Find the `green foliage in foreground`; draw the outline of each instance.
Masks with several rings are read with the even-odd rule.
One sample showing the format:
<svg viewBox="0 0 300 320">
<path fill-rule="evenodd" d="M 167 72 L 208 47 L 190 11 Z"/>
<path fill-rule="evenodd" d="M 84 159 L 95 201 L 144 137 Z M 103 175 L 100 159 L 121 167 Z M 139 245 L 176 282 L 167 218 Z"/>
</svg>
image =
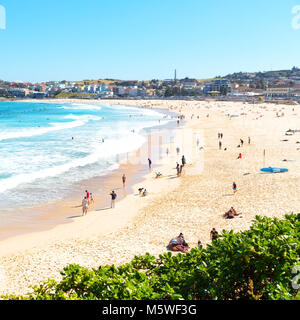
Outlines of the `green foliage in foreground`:
<svg viewBox="0 0 300 320">
<path fill-rule="evenodd" d="M 51 280 L 35 287 L 34 292 L 24 297 L 8 296 L 4 299 L 48 299 L 52 300 L 71 299 L 111 299 L 186 299 L 190 300 L 207 299 L 296 299 L 297 291 L 292 286 L 292 279 L 297 280 L 294 267 L 299 265 L 300 243 L 299 239 L 300 225 L 300 214 L 287 215 L 283 220 L 257 216 L 250 229 L 246 231 L 237 233 L 223 231 L 219 239 L 215 241 L 205 249 L 201 247 L 193 249 L 188 254 L 172 254 L 168 252 L 156 258 L 148 254 L 136 257 L 129 263 L 119 267 L 107 266 L 92 270 L 76 265 L 69 265 L 62 272 L 63 279 L 59 282 Z"/>
</svg>

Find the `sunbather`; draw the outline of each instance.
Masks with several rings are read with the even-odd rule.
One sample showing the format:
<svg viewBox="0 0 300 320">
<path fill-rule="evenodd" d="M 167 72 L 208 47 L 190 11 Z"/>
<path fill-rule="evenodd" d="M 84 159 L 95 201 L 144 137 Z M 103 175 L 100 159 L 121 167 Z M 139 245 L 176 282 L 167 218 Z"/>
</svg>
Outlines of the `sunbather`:
<svg viewBox="0 0 300 320">
<path fill-rule="evenodd" d="M 231 219 L 235 217 L 241 215 L 239 214 L 238 214 L 236 210 L 235 210 L 232 206 L 229 211 L 224 214 L 224 217 L 227 219 Z"/>
<path fill-rule="evenodd" d="M 168 247 L 171 251 L 175 251 L 186 252 L 189 250 L 189 246 L 186 242 L 184 238 L 182 233 L 181 232 L 179 236 L 175 238 L 170 241 Z"/>
<path fill-rule="evenodd" d="M 162 174 L 160 172 L 156 172 L 156 178 L 158 178 L 162 177 Z"/>
</svg>

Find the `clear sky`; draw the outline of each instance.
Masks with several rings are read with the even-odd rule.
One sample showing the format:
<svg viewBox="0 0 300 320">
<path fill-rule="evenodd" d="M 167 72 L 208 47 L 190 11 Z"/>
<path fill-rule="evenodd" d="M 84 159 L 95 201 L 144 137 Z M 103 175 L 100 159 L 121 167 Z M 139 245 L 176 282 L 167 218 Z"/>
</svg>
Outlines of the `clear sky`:
<svg viewBox="0 0 300 320">
<path fill-rule="evenodd" d="M 178 78 L 188 77 L 207 78 L 242 71 L 260 71 L 290 68 L 294 66 L 300 66 L 300 29 L 292 28 L 292 19 L 296 17 L 292 12 L 293 7 L 300 4 L 299 0 L 107 0 L 0 0 L 0 4 L 6 10 L 6 29 L 0 31 L 0 79 L 14 81 L 78 80 L 108 78 L 144 80 L 173 78 L 176 67 Z"/>
</svg>

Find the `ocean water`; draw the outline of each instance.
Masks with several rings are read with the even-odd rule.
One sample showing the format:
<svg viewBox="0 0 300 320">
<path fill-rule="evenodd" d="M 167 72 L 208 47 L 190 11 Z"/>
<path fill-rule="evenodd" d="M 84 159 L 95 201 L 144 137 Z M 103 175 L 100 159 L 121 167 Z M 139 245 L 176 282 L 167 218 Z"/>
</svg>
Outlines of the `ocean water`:
<svg viewBox="0 0 300 320">
<path fill-rule="evenodd" d="M 170 116 L 148 109 L 122 106 L 81 103 L 58 103 L 0 102 L 0 213 L 20 207 L 28 207 L 63 199 L 77 182 L 97 176 L 103 175 L 119 167 L 118 159 L 128 152 L 136 150 L 146 141 L 145 134 L 145 129 L 170 121 Z"/>
</svg>

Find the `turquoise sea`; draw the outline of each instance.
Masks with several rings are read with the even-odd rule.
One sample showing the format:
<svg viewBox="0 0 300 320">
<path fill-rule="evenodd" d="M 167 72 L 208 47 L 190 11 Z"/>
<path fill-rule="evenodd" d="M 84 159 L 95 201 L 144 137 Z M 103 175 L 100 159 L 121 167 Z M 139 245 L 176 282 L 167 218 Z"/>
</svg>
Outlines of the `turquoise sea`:
<svg viewBox="0 0 300 320">
<path fill-rule="evenodd" d="M 171 117 L 165 114 L 144 108 L 128 107 L 117 105 L 108 105 L 81 103 L 0 102 L 0 212 L 14 209 L 20 207 L 29 207 L 62 199 L 72 190 L 72 186 L 79 181 L 106 174 L 119 166 L 118 156 L 137 149 L 146 141 L 144 133 L 147 128 L 170 121 Z"/>
</svg>

